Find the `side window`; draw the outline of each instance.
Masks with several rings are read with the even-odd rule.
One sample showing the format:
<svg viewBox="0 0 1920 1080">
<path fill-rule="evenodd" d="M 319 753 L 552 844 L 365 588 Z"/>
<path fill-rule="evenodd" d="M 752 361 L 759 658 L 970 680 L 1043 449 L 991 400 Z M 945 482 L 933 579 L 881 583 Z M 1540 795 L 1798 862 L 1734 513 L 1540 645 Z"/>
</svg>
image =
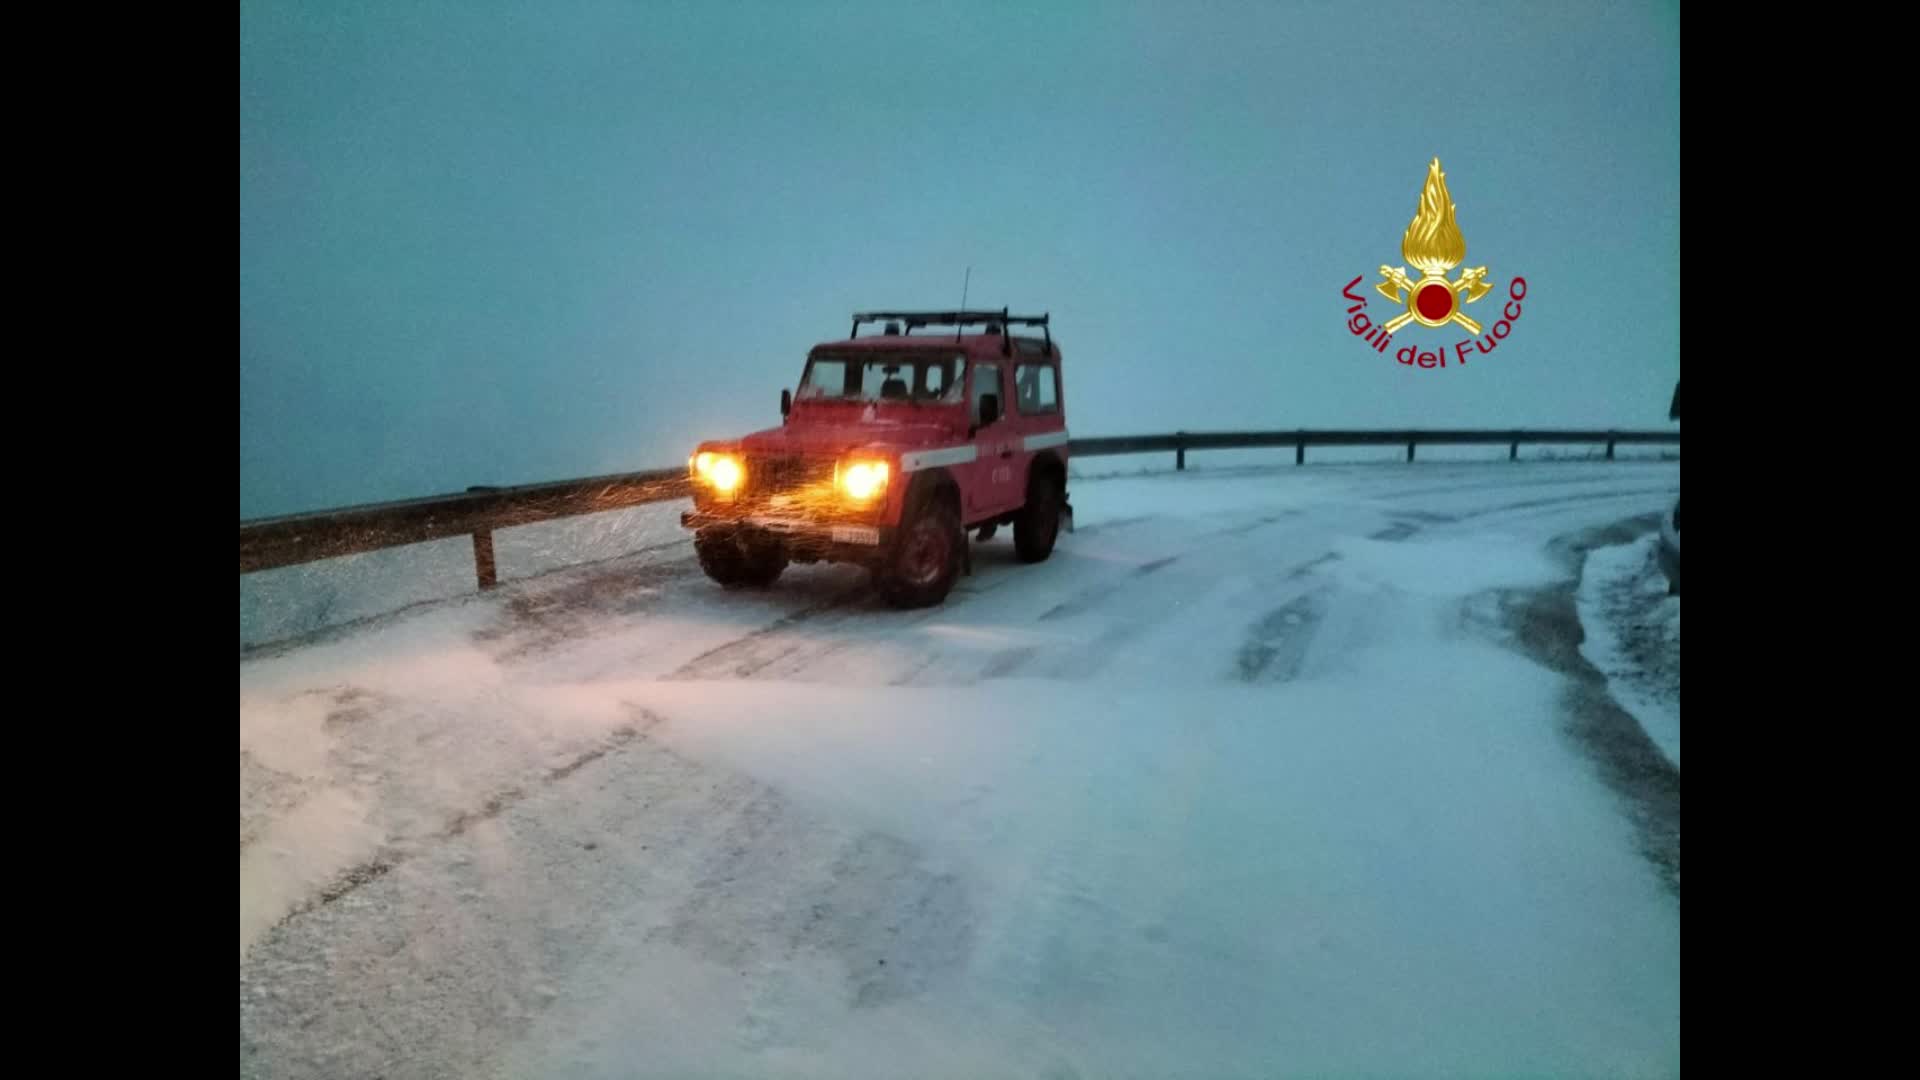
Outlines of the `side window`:
<svg viewBox="0 0 1920 1080">
<path fill-rule="evenodd" d="M 1000 395 L 1002 391 L 998 367 L 994 365 L 978 365 L 974 367 L 971 409 L 972 422 L 978 424 L 981 420 L 981 399 L 988 394 Z M 1006 414 L 1006 404 L 1002 396 L 1001 407 L 1002 416 Z"/>
<path fill-rule="evenodd" d="M 1019 412 L 1028 415 L 1053 413 L 1058 411 L 1057 376 L 1054 366 L 1038 364 L 1023 364 L 1016 367 L 1016 396 Z"/>
<path fill-rule="evenodd" d="M 915 389 L 915 398 L 922 401 L 959 400 L 959 389 L 964 380 L 965 364 L 963 355 L 921 362 L 917 368 L 919 384 Z"/>
</svg>

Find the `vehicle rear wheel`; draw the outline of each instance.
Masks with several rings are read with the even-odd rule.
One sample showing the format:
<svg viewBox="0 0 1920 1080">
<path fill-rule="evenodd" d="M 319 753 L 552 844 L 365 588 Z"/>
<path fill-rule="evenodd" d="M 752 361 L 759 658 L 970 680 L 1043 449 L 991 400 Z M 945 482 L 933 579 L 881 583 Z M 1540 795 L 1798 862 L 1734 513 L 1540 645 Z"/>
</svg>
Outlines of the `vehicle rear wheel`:
<svg viewBox="0 0 1920 1080">
<path fill-rule="evenodd" d="M 1049 557 L 1057 539 L 1064 495 L 1058 476 L 1051 471 L 1035 474 L 1031 482 L 1027 501 L 1014 523 L 1014 540 L 1017 553 L 1023 561 L 1031 563 L 1043 561 Z"/>
<path fill-rule="evenodd" d="M 695 548 L 702 568 L 711 579 L 727 588 L 755 587 L 762 588 L 769 586 L 780 577 L 788 563 L 786 552 L 779 540 L 754 529 L 734 526 L 708 526 L 695 534 Z"/>
<path fill-rule="evenodd" d="M 950 591 L 960 569 L 966 541 L 957 512 L 949 500 L 937 496 L 922 503 L 921 508 L 901 528 L 885 561 L 876 573 L 876 583 L 883 598 L 892 606 L 906 608 L 929 606 L 942 602 Z"/>
</svg>

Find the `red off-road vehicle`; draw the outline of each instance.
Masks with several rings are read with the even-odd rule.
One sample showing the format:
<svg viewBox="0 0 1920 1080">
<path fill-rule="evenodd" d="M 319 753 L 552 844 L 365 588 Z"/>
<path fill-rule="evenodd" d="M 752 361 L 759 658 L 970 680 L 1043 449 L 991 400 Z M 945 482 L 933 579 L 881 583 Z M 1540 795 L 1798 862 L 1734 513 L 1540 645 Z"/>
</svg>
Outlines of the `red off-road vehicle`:
<svg viewBox="0 0 1920 1080">
<path fill-rule="evenodd" d="M 736 440 L 703 442 L 689 461 L 695 508 L 681 522 L 696 531 L 695 548 L 706 574 L 724 586 L 767 586 L 792 562 L 840 561 L 869 566 L 882 595 L 899 607 L 941 603 L 970 559 L 967 530 L 985 542 L 1000 525 L 1012 525 L 1014 546 L 1023 560 L 1036 563 L 1049 557 L 1063 521 L 1072 528 L 1066 487 L 1068 443 L 1059 349 L 1051 339 L 1047 316 L 1014 316 L 1002 311 L 880 312 L 855 314 L 849 338 L 813 347 L 795 393 L 781 392 L 783 424 Z M 881 334 L 859 337 L 863 324 L 885 322 Z M 1038 328 L 1039 337 L 1012 334 L 1013 327 Z M 945 326 L 951 331 L 914 333 Z"/>
</svg>

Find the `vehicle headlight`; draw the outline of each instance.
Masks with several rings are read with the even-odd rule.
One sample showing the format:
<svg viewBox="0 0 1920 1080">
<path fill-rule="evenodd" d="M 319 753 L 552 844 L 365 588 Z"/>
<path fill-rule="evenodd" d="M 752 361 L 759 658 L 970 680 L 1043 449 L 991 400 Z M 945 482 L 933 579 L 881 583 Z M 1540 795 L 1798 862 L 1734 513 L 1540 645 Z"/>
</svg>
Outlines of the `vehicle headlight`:
<svg viewBox="0 0 1920 1080">
<path fill-rule="evenodd" d="M 745 470 L 742 461 L 733 455 L 708 452 L 699 452 L 690 459 L 690 470 L 696 479 L 705 483 L 718 493 L 726 494 L 737 490 L 744 480 Z"/>
<path fill-rule="evenodd" d="M 859 461 L 842 465 L 837 471 L 837 485 L 852 499 L 862 501 L 874 498 L 886 490 L 890 471 L 887 462 Z"/>
</svg>

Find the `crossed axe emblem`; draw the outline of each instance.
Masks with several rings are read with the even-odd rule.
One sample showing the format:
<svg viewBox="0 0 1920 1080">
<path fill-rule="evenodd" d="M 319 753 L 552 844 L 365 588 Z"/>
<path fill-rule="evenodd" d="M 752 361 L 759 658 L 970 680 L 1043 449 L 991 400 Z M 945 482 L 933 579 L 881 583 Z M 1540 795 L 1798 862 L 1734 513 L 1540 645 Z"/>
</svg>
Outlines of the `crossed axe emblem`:
<svg viewBox="0 0 1920 1080">
<path fill-rule="evenodd" d="M 1459 324 L 1475 335 L 1481 333 L 1482 325 L 1463 314 L 1451 294 L 1464 293 L 1464 303 L 1474 303 L 1492 290 L 1492 286 L 1486 283 L 1487 267 L 1483 266 L 1462 270 L 1459 281 L 1447 282 L 1444 269 L 1428 268 L 1419 280 L 1410 279 L 1403 268 L 1381 265 L 1380 270 L 1384 280 L 1376 285 L 1377 292 L 1398 304 L 1405 304 L 1407 311 L 1384 324 L 1384 329 L 1389 335 L 1418 318 L 1424 325 L 1439 326 L 1450 322 Z M 1437 285 L 1447 288 L 1450 310 L 1446 318 L 1432 319 L 1419 314 L 1416 307 L 1421 290 Z"/>
</svg>

